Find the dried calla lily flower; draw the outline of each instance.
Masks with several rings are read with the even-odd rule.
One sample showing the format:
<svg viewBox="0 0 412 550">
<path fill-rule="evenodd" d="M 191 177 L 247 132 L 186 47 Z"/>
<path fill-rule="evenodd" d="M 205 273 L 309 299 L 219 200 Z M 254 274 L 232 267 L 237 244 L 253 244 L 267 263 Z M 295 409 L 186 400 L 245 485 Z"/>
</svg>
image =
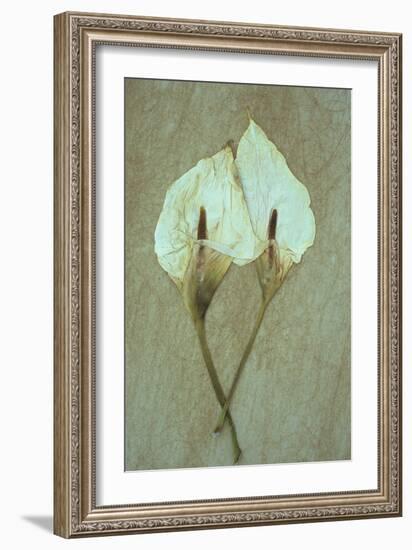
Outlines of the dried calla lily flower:
<svg viewBox="0 0 412 550">
<path fill-rule="evenodd" d="M 185 305 L 191 314 L 195 324 L 198 319 L 204 319 L 205 316 L 214 294 L 231 264 L 231 257 L 220 253 L 204 244 L 207 240 L 207 214 L 205 208 L 200 206 L 199 216 L 197 240 L 193 247 L 189 263 L 184 276 L 181 289 Z"/>
<path fill-rule="evenodd" d="M 155 232 L 155 250 L 160 264 L 174 281 L 181 293 L 185 304 L 195 324 L 204 361 L 219 404 L 222 408 L 227 400 L 217 374 L 207 342 L 205 327 L 205 315 L 215 292 L 234 258 L 240 264 L 253 260 L 255 240 L 242 190 L 238 182 L 237 172 L 231 147 L 229 145 L 210 158 L 203 159 L 194 167 L 173 183 L 167 192 L 163 208 Z M 241 453 L 233 420 L 230 413 L 226 411 L 230 425 L 235 464 L 238 460 Z"/>
<path fill-rule="evenodd" d="M 289 168 L 284 157 L 277 148 L 274 143 L 270 141 L 263 130 L 250 118 L 248 127 L 240 140 L 237 152 L 236 162 L 253 229 L 258 241 L 256 248 L 261 253 L 268 248 L 269 242 L 275 238 L 280 262 L 288 262 L 299 263 L 305 251 L 313 244 L 315 236 L 315 221 L 313 213 L 310 207 L 310 197 L 306 188 L 293 174 Z M 272 215 L 276 210 L 276 216 L 275 220 Z"/>
<path fill-rule="evenodd" d="M 243 369 L 248 359 L 268 305 L 276 292 L 282 284 L 289 270 L 294 263 L 299 263 L 305 251 L 313 244 L 315 236 L 315 220 L 310 205 L 310 197 L 306 188 L 293 174 L 289 168 L 284 157 L 261 129 L 249 115 L 249 126 L 241 138 L 237 151 L 236 162 L 253 229 L 256 236 L 256 267 L 262 294 L 262 300 L 252 333 L 250 337 L 228 394 L 227 401 L 221 412 L 215 431 L 217 433 L 222 429 L 227 411 Z"/>
<path fill-rule="evenodd" d="M 240 265 L 255 259 L 255 239 L 242 189 L 239 183 L 231 147 L 227 146 L 210 158 L 203 159 L 171 185 L 167 192 L 163 208 L 155 232 L 155 250 L 160 264 L 178 286 L 182 285 L 195 245 L 204 245 L 230 258 Z M 202 207 L 205 211 L 207 219 L 207 235 L 198 235 L 200 211 Z"/>
</svg>

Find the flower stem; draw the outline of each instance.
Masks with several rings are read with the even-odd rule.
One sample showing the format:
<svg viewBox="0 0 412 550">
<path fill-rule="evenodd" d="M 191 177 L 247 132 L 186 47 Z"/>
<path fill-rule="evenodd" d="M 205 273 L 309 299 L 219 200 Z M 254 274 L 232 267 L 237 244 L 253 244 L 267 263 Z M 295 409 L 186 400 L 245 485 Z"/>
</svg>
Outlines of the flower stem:
<svg viewBox="0 0 412 550">
<path fill-rule="evenodd" d="M 211 381 L 218 401 L 221 407 L 224 407 L 227 402 L 224 392 L 219 380 L 207 341 L 205 327 L 205 322 L 204 318 L 200 318 L 195 321 L 195 325 L 198 336 L 203 357 Z M 234 465 L 238 462 L 241 454 L 241 450 L 239 446 L 235 425 L 228 407 L 226 407 L 225 415 L 227 417 L 231 430 L 231 435 L 234 458 Z"/>
<path fill-rule="evenodd" d="M 228 412 L 229 406 L 234 394 L 237 385 L 242 372 L 250 354 L 263 319 L 268 303 L 269 302 L 263 299 L 260 306 L 253 330 L 251 334 L 237 370 L 228 395 L 226 401 L 222 407 L 222 410 L 217 423 L 214 433 L 219 434 L 223 427 Z"/>
</svg>

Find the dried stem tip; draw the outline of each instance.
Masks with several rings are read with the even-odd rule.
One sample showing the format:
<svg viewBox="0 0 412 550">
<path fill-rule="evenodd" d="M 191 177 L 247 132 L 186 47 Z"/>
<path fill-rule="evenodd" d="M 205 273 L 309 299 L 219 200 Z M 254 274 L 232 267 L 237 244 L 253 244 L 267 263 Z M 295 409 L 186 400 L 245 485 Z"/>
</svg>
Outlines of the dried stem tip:
<svg viewBox="0 0 412 550">
<path fill-rule="evenodd" d="M 197 236 L 198 240 L 202 240 L 207 239 L 207 220 L 205 207 L 201 206 L 200 209 L 199 221 L 198 223 Z"/>
<path fill-rule="evenodd" d="M 268 238 L 269 242 L 268 251 L 268 258 L 269 266 L 271 269 L 275 260 L 275 249 L 274 251 L 276 234 L 277 218 L 277 210 L 273 208 L 270 218 L 268 226 Z"/>
<path fill-rule="evenodd" d="M 277 210 L 273 209 L 271 213 L 271 214 L 268 227 L 268 239 L 271 240 L 275 240 L 276 236 L 277 216 L 278 218 Z"/>
</svg>

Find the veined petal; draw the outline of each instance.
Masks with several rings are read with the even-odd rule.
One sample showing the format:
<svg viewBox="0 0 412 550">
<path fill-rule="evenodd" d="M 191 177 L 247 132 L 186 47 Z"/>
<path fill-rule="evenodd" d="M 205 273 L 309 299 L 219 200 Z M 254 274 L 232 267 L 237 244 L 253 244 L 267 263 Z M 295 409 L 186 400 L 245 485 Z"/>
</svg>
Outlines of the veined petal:
<svg viewBox="0 0 412 550">
<path fill-rule="evenodd" d="M 310 207 L 310 197 L 306 188 L 293 174 L 289 168 L 284 157 L 277 148 L 267 137 L 265 133 L 251 118 L 248 127 L 240 140 L 235 161 L 237 166 L 251 220 L 252 226 L 259 241 L 268 242 L 268 224 L 273 210 L 277 209 L 277 217 L 276 240 L 280 249 L 288 252 L 295 263 L 299 262 L 306 249 L 313 244 L 315 236 L 315 221 L 313 213 Z"/>
<path fill-rule="evenodd" d="M 227 146 L 212 157 L 200 160 L 196 165 L 172 184 L 168 190 L 155 232 L 155 249 L 159 262 L 172 278 L 182 280 L 189 263 L 193 247 L 198 240 L 199 213 L 201 208 L 205 210 L 207 217 L 207 238 L 200 242 L 217 251 L 227 255 L 237 262 L 251 261 L 255 256 L 255 239 L 243 193 L 238 181 L 237 171 L 231 148 Z"/>
</svg>

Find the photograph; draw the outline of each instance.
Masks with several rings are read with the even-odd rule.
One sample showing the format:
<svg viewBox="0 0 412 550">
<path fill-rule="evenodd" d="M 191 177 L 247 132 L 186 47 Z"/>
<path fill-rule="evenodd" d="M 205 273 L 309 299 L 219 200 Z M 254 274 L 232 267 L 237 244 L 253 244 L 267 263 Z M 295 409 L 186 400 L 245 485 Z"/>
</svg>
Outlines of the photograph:
<svg viewBox="0 0 412 550">
<path fill-rule="evenodd" d="M 125 470 L 141 470 L 346 460 L 351 459 L 351 89 L 125 78 Z"/>
<path fill-rule="evenodd" d="M 408 3 L 397 0 L 387 4 L 347 0 L 341 6 L 325 0 L 306 2 L 150 0 L 89 0 L 85 3 L 64 0 L 20 1 L 2 6 L 2 175 L 0 230 L 2 238 L 1 300 L 3 389 L 0 404 L 2 422 L 1 489 L 2 548 L 11 549 L 68 550 L 70 543 L 77 550 L 211 550 L 332 550 L 405 550 L 412 531 L 410 388 L 412 284 L 412 239 L 408 239 L 412 210 L 412 186 L 402 182 L 412 171 L 411 138 L 405 121 L 411 120 L 412 74 L 404 61 L 412 59 Z"/>
<path fill-rule="evenodd" d="M 359 30 L 115 14 L 64 12 L 54 17 L 54 313 L 54 533 L 66 538 L 108 534 L 142 533 L 400 516 L 402 512 L 401 353 L 401 108 L 402 34 L 394 32 Z"/>
</svg>

